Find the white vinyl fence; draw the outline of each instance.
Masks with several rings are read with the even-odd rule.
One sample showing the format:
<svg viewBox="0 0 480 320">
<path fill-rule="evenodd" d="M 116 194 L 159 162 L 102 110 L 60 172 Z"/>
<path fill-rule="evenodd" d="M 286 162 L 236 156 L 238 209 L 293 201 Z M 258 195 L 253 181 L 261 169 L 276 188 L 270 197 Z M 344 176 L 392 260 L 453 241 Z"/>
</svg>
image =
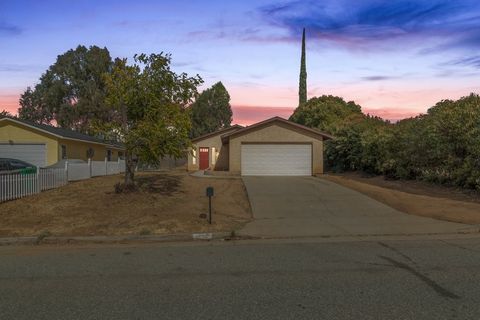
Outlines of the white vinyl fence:
<svg viewBox="0 0 480 320">
<path fill-rule="evenodd" d="M 89 163 L 68 163 L 67 161 L 66 165 L 66 169 L 67 173 L 68 181 L 76 181 L 80 180 L 89 179 L 91 176 L 90 171 L 90 167 Z"/>
<path fill-rule="evenodd" d="M 91 176 L 93 177 L 98 176 L 102 176 L 106 175 L 106 166 L 105 161 L 91 161 L 90 166 L 91 164 Z"/>
<path fill-rule="evenodd" d="M 8 173 L 4 173 L 0 174 L 0 202 L 2 202 L 13 199 L 19 198 L 38 193 L 39 192 L 38 177 L 37 173 L 28 173 L 28 174 L 17 172 L 12 172 Z"/>
<path fill-rule="evenodd" d="M 125 160 L 119 160 L 117 161 L 88 161 L 88 163 L 66 163 L 66 169 L 68 173 L 68 181 L 76 181 L 81 180 L 88 179 L 92 177 L 100 176 L 113 175 L 125 172 Z"/>
<path fill-rule="evenodd" d="M 39 191 L 42 191 L 52 189 L 63 186 L 67 184 L 67 170 L 62 168 L 39 168 L 38 175 Z"/>
<path fill-rule="evenodd" d="M 70 181 L 75 181 L 87 179 L 96 176 L 102 176 L 118 174 L 125 172 L 125 160 L 111 161 L 90 161 L 89 159 L 88 163 L 65 163 L 65 168 L 37 168 L 36 172 L 31 173 L 27 173 L 20 171 L 13 171 L 0 173 L 0 203 L 6 201 L 20 198 L 41 192 L 42 191 L 57 188 L 65 185 Z"/>
<path fill-rule="evenodd" d="M 89 164 L 91 168 L 91 173 L 90 173 L 92 177 L 99 176 L 112 175 L 121 173 L 125 172 L 125 160 L 121 160 L 117 161 L 90 161 Z"/>
</svg>

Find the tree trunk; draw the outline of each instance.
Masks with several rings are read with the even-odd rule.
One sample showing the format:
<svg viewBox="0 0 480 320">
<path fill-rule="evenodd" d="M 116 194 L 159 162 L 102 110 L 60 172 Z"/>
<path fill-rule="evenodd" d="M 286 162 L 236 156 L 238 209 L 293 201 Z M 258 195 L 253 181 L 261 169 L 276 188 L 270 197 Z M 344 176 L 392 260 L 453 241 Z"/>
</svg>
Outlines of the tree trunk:
<svg viewBox="0 0 480 320">
<path fill-rule="evenodd" d="M 133 153 L 126 147 L 125 158 L 126 167 L 125 174 L 125 187 L 135 189 L 134 178 L 136 162 L 133 158 Z M 122 128 L 123 134 L 126 134 L 128 131 L 127 106 L 122 103 L 121 113 L 122 117 Z M 127 145 L 127 143 L 124 144 Z"/>
<path fill-rule="evenodd" d="M 134 186 L 134 181 L 135 167 L 136 163 L 133 159 L 132 154 L 128 151 L 126 151 L 125 157 L 126 161 L 125 180 L 125 186 Z"/>
</svg>

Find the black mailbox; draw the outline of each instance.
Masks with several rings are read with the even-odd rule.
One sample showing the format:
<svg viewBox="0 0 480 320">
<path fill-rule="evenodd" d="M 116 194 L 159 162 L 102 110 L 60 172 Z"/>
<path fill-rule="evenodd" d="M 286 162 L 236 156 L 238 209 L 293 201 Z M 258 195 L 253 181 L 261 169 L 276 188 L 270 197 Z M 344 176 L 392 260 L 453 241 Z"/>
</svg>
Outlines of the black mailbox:
<svg viewBox="0 0 480 320">
<path fill-rule="evenodd" d="M 214 188 L 212 187 L 207 187 L 206 190 L 206 196 L 210 197 L 214 196 Z"/>
</svg>

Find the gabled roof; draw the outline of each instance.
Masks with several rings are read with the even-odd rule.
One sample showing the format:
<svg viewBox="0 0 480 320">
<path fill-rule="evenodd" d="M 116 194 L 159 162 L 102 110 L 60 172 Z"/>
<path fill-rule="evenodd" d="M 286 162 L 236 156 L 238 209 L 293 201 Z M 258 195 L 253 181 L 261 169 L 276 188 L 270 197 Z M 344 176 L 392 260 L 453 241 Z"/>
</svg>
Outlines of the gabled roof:
<svg viewBox="0 0 480 320">
<path fill-rule="evenodd" d="M 217 135 L 226 134 L 226 133 L 231 131 L 233 132 L 241 129 L 245 127 L 242 126 L 237 124 L 232 126 L 215 131 L 201 136 L 197 137 L 193 139 L 192 140 L 193 143 L 210 138 Z"/>
<path fill-rule="evenodd" d="M 75 131 L 68 129 L 51 126 L 52 125 L 39 124 L 28 121 L 15 118 L 6 117 L 0 118 L 0 122 L 4 121 L 8 121 L 28 127 L 59 138 L 70 140 L 89 142 L 97 144 L 100 144 L 117 148 L 124 148 L 123 144 L 118 142 L 112 142 L 103 140 L 99 138 L 88 135 Z"/>
<path fill-rule="evenodd" d="M 268 126 L 274 123 L 281 123 L 290 126 L 294 129 L 298 129 L 320 136 L 324 139 L 333 139 L 333 136 L 315 129 L 295 123 L 293 122 L 277 116 L 254 124 L 233 132 L 222 135 L 222 142 L 225 143 L 232 137 L 237 137 L 259 128 Z"/>
</svg>

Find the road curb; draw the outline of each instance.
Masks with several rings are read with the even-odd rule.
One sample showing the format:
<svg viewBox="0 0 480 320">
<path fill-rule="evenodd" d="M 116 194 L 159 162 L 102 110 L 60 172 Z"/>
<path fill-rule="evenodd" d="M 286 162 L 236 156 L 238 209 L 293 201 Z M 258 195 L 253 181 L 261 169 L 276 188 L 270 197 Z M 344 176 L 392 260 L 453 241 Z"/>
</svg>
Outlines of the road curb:
<svg viewBox="0 0 480 320">
<path fill-rule="evenodd" d="M 118 236 L 66 236 L 58 237 L 54 236 L 42 237 L 10 237 L 0 238 L 0 246 L 30 245 L 55 244 L 61 245 L 76 244 L 118 244 L 141 243 L 191 242 L 225 241 L 242 240 L 264 240 L 268 241 L 275 240 L 281 241 L 290 240 L 297 240 L 299 241 L 317 239 L 329 242 L 331 241 L 335 242 L 339 240 L 356 241 L 375 241 L 379 239 L 404 240 L 433 239 L 431 240 L 458 238 L 480 238 L 480 232 L 478 229 L 468 232 L 446 233 L 428 233 L 406 234 L 362 234 L 340 235 L 327 235 L 296 237 L 266 236 L 253 236 L 228 232 L 202 233 L 192 233 L 165 235 L 140 235 Z"/>
<path fill-rule="evenodd" d="M 0 238 L 0 246 L 17 245 L 29 245 L 52 244 L 78 244 L 85 243 L 96 244 L 109 243 L 156 242 L 176 242 L 199 241 L 224 240 L 232 240 L 237 239 L 232 232 L 216 232 L 212 233 L 190 233 L 166 235 L 140 235 L 118 236 L 69 236 L 25 237 L 12 237 Z"/>
</svg>

